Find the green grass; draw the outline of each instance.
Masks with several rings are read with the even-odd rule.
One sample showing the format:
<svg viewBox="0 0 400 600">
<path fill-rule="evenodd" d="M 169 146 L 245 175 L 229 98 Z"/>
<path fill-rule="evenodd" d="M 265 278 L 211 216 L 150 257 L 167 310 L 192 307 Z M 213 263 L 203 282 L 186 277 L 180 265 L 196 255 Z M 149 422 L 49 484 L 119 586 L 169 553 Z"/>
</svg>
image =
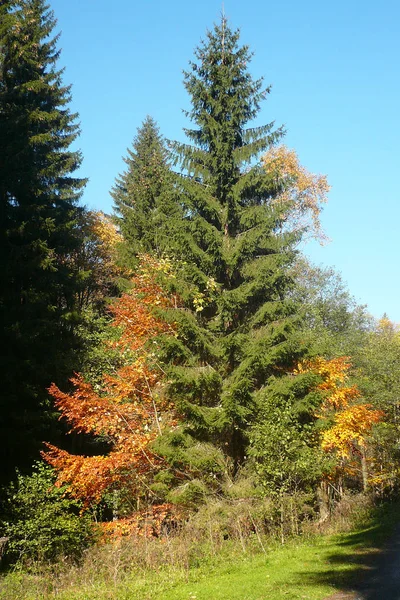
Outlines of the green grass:
<svg viewBox="0 0 400 600">
<path fill-rule="evenodd" d="M 350 532 L 328 536 L 316 536 L 307 540 L 292 541 L 283 547 L 274 542 L 266 548 L 266 552 L 253 555 L 226 550 L 224 556 L 201 558 L 198 566 L 190 569 L 162 568 L 157 572 L 135 570 L 134 565 L 122 575 L 118 573 L 118 562 L 115 557 L 115 579 L 109 568 L 107 577 L 103 576 L 100 566 L 89 574 L 83 569 L 77 569 L 63 578 L 31 574 L 11 573 L 4 577 L 0 591 L 0 599 L 34 600 L 56 598 L 60 600 L 300 600 L 321 600 L 339 590 L 350 590 L 373 569 L 379 551 L 400 519 L 400 505 L 389 505 L 384 508 L 375 510 L 364 523 Z"/>
</svg>

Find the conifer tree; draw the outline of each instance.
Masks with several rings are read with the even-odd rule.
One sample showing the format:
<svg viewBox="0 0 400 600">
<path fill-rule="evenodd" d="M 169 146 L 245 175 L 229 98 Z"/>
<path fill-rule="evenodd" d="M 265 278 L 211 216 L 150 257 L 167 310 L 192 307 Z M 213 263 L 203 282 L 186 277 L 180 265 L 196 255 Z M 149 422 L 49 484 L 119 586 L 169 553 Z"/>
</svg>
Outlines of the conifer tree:
<svg viewBox="0 0 400 600">
<path fill-rule="evenodd" d="M 76 280 L 69 259 L 79 243 L 77 233 L 80 211 L 77 205 L 85 180 L 72 176 L 81 164 L 81 153 L 69 150 L 79 133 L 76 115 L 69 111 L 70 87 L 62 84 L 62 70 L 57 69 L 58 52 L 57 47 L 58 36 L 51 37 L 56 21 L 44 0 L 9 0 L 1 3 L 0 28 L 0 233 L 1 264 L 0 268 L 1 360 L 2 400 L 0 426 L 3 450 L 6 456 L 5 467 L 30 462 L 39 442 L 50 435 L 44 432 L 47 414 L 45 389 L 52 379 L 60 380 L 67 354 L 73 343 L 73 332 Z"/>
<path fill-rule="evenodd" d="M 132 266 L 138 253 L 156 249 L 160 254 L 165 245 L 164 238 L 167 234 L 169 218 L 176 222 L 176 214 L 179 210 L 177 203 L 173 201 L 174 190 L 172 184 L 167 150 L 162 136 L 156 123 L 152 117 L 147 116 L 134 139 L 132 146 L 124 160 L 127 166 L 126 171 L 119 175 L 111 192 L 117 217 L 117 222 L 125 241 L 122 245 L 120 254 L 122 262 L 128 266 Z"/>
<path fill-rule="evenodd" d="M 192 108 L 187 114 L 196 128 L 184 130 L 192 144 L 170 143 L 182 174 L 174 180 L 182 210 L 182 219 L 171 231 L 168 250 L 180 260 L 178 275 L 173 283 L 189 310 L 177 310 L 173 317 L 182 336 L 166 347 L 164 360 L 172 364 L 170 393 L 186 419 L 185 433 L 194 440 L 215 444 L 231 457 L 236 468 L 244 461 L 248 429 L 254 420 L 269 384 L 293 364 L 295 351 L 291 337 L 296 328 L 295 306 L 286 298 L 292 283 L 288 271 L 300 233 L 283 232 L 282 225 L 289 208 L 273 202 L 274 197 L 280 192 L 272 178 L 256 160 L 259 155 L 283 136 L 283 129 L 274 129 L 274 123 L 259 127 L 245 128 L 258 114 L 261 102 L 269 92 L 260 79 L 254 81 L 247 69 L 251 56 L 247 46 L 239 46 L 239 33 L 229 28 L 226 19 L 222 18 L 221 23 L 207 34 L 207 39 L 195 52 L 196 60 L 185 74 L 185 86 L 191 98 Z M 184 436 L 182 443 L 188 445 L 188 439 Z"/>
</svg>

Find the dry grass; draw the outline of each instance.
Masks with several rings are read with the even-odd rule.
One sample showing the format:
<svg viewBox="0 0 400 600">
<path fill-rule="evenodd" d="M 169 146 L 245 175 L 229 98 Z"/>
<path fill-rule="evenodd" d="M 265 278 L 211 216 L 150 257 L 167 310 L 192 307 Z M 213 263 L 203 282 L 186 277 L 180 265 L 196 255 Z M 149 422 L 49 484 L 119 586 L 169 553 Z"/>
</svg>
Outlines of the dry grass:
<svg viewBox="0 0 400 600">
<path fill-rule="evenodd" d="M 163 593 L 173 584 L 183 583 L 193 576 L 195 570 L 215 572 L 219 565 L 240 563 L 256 555 L 264 555 L 280 544 L 281 531 L 278 516 L 280 512 L 273 501 L 254 499 L 244 500 L 222 500 L 205 505 L 182 526 L 172 531 L 165 531 L 163 537 L 155 538 L 132 537 L 89 549 L 78 566 L 62 560 L 55 565 L 29 565 L 29 570 L 19 570 L 7 574 L 0 585 L 0 599 L 5 600 L 48 600 L 56 598 L 60 600 L 84 600 L 112 598 L 124 599 L 123 590 L 131 590 L 127 598 L 152 598 L 155 589 L 159 586 Z M 345 500 L 338 506 L 335 519 L 335 526 L 324 524 L 325 532 L 349 529 L 354 522 L 354 514 L 358 520 L 365 512 L 365 498 L 359 499 L 350 498 Z M 300 502 L 294 507 L 293 500 L 285 506 L 285 539 L 296 535 L 299 531 L 298 513 L 300 509 Z M 317 526 L 307 519 L 307 511 L 303 509 L 302 531 L 308 536 L 316 534 Z"/>
</svg>

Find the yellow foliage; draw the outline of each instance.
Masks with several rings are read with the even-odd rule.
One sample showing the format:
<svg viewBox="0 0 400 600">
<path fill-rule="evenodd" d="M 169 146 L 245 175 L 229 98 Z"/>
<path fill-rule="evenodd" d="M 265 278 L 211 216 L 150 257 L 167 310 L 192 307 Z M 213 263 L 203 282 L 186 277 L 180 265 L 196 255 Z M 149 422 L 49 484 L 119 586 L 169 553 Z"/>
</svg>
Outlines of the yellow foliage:
<svg viewBox="0 0 400 600">
<path fill-rule="evenodd" d="M 283 145 L 270 148 L 263 158 L 264 168 L 282 190 L 280 194 L 274 199 L 274 203 L 278 203 L 283 206 L 287 205 L 286 227 L 293 231 L 307 230 L 309 236 L 318 240 L 322 243 L 328 240 L 322 229 L 320 218 L 322 207 L 327 201 L 327 196 L 330 189 L 326 176 L 313 174 L 300 165 L 297 153 Z"/>
<path fill-rule="evenodd" d="M 117 228 L 112 221 L 111 218 L 101 211 L 93 211 L 91 214 L 91 230 L 96 237 L 102 242 L 104 248 L 110 253 L 116 248 L 117 244 L 122 241 L 122 237 Z"/>
<path fill-rule="evenodd" d="M 382 411 L 373 409 L 371 405 L 367 404 L 360 404 L 348 407 L 335 415 L 333 427 L 323 432 L 321 442 L 321 446 L 326 452 L 334 451 L 342 458 L 349 458 L 357 447 L 364 448 L 366 445 L 366 440 L 373 424 L 379 422 L 383 415 Z"/>
<path fill-rule="evenodd" d="M 368 436 L 374 424 L 379 422 L 385 414 L 381 411 L 374 409 L 370 404 L 360 403 L 361 394 L 356 385 L 346 385 L 349 378 L 349 370 L 351 365 L 348 357 L 340 357 L 328 360 L 322 357 L 318 357 L 312 360 L 300 363 L 295 371 L 296 374 L 311 372 L 321 375 L 322 381 L 316 385 L 316 389 L 323 394 L 323 399 L 320 407 L 315 416 L 323 421 L 332 423 L 327 429 L 323 430 L 320 440 L 322 449 L 327 452 L 334 452 L 340 459 L 349 459 L 366 447 Z M 349 463 L 349 470 L 343 462 L 343 469 L 349 474 L 353 466 Z"/>
<path fill-rule="evenodd" d="M 360 397 L 360 390 L 355 386 L 346 386 L 345 383 L 348 378 L 348 372 L 351 365 L 348 357 L 343 356 L 337 358 L 328 360 L 322 357 L 318 357 L 310 361 L 305 361 L 297 366 L 295 373 L 313 372 L 319 374 L 322 378 L 322 382 L 318 384 L 317 389 L 324 393 L 324 401 L 321 408 L 322 412 L 331 407 L 337 409 L 346 407 L 352 401 Z"/>
</svg>

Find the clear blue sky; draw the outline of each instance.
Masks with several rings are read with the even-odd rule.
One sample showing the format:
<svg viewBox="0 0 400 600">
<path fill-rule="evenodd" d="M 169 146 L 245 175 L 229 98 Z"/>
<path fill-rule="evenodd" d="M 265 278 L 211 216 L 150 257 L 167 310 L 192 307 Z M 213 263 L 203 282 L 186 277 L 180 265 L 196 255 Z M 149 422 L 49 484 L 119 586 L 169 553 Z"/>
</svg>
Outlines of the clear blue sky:
<svg viewBox="0 0 400 600">
<path fill-rule="evenodd" d="M 303 165 L 313 172 L 327 174 L 332 190 L 322 218 L 325 230 L 332 242 L 323 248 L 313 243 L 306 251 L 315 263 L 332 266 L 342 274 L 356 300 L 367 305 L 377 318 L 386 311 L 392 320 L 400 321 L 399 243 L 400 207 L 399 177 L 400 101 L 399 59 L 400 55 L 400 3 L 396 0 L 337 0 L 333 2 L 286 0 L 280 2 L 225 0 L 225 12 L 232 26 L 241 28 L 241 42 L 249 44 L 255 55 L 249 69 L 255 77 L 263 76 L 273 89 L 260 114 L 259 124 L 273 120 L 287 127 L 286 145 L 296 149 Z M 79 144 L 84 156 L 82 174 L 90 178 L 82 201 L 89 207 L 111 212 L 112 203 L 109 193 L 115 178 L 124 168 L 122 158 L 147 113 L 157 119 L 163 136 L 183 140 L 182 127 L 189 125 L 181 110 L 190 104 L 182 83 L 182 73 L 200 40 L 219 18 L 222 4 L 219 0 L 187 1 L 143 0 L 137 3 L 130 0 L 49 0 L 62 34 L 59 45 L 62 49 L 61 64 L 66 67 L 64 81 L 73 84 L 73 110 L 79 111 L 82 130 Z"/>
</svg>

